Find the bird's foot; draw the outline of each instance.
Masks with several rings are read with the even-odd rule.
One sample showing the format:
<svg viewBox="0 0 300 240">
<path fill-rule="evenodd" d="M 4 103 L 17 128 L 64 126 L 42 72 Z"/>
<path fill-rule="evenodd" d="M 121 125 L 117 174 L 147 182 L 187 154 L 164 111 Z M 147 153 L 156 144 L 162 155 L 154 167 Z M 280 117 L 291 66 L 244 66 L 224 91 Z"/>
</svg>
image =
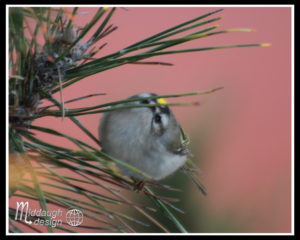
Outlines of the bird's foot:
<svg viewBox="0 0 300 240">
<path fill-rule="evenodd" d="M 138 192 L 143 190 L 145 185 L 145 181 L 144 180 L 140 180 L 136 182 L 133 188 L 134 191 L 137 192 Z"/>
</svg>

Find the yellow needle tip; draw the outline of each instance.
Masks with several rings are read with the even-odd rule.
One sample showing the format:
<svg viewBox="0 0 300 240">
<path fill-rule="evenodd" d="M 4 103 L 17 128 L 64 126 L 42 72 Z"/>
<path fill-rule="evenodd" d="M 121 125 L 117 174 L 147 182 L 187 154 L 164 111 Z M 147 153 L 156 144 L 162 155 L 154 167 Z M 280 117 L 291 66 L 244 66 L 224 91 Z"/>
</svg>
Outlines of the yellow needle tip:
<svg viewBox="0 0 300 240">
<path fill-rule="evenodd" d="M 263 47 L 267 47 L 271 46 L 271 43 L 263 43 L 259 46 Z"/>
</svg>

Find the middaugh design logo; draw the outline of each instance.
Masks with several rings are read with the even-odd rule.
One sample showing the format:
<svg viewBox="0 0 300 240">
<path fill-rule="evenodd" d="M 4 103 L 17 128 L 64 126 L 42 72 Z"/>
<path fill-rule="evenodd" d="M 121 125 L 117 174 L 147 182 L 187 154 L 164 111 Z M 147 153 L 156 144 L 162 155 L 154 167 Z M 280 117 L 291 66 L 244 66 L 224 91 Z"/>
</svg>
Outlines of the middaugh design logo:
<svg viewBox="0 0 300 240">
<path fill-rule="evenodd" d="M 58 225 L 62 225 L 63 223 L 62 218 L 63 220 L 63 212 L 61 209 L 49 211 L 50 210 L 46 211 L 41 209 L 33 209 L 35 210 L 30 209 L 29 203 L 28 201 L 24 202 L 23 201 L 21 202 L 17 202 L 15 217 L 15 221 L 19 219 L 21 222 L 24 218 L 25 223 L 30 224 L 48 226 L 55 227 Z M 70 209 L 66 214 L 65 218 L 67 223 L 71 226 L 77 226 L 83 223 L 83 214 L 81 210 L 77 209 Z M 33 222 L 32 220 L 34 216 L 35 220 Z M 48 217 L 47 219 L 43 218 L 47 216 Z"/>
</svg>

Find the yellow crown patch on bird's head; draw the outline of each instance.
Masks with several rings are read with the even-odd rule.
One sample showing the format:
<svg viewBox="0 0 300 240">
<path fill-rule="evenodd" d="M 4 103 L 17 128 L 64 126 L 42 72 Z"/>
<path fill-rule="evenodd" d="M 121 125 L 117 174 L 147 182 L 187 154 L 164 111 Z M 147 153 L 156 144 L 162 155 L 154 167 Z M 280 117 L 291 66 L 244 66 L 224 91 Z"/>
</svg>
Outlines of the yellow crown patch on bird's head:
<svg viewBox="0 0 300 240">
<path fill-rule="evenodd" d="M 166 105 L 167 103 L 167 101 L 166 100 L 162 98 L 158 98 L 157 101 L 158 103 L 162 105 Z"/>
</svg>

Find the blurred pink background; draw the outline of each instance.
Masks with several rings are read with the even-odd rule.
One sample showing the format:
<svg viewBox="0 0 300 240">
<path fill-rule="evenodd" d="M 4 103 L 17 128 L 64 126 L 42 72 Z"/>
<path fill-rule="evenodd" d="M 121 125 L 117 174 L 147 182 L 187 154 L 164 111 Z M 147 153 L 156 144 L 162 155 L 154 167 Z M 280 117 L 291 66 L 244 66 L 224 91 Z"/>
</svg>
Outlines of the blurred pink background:
<svg viewBox="0 0 300 240">
<path fill-rule="evenodd" d="M 205 152 L 198 164 L 202 171 L 202 180 L 208 191 L 208 196 L 204 197 L 192 186 L 187 191 L 193 194 L 186 197 L 199 211 L 195 213 L 200 220 L 193 223 L 195 229 L 199 229 L 203 232 L 222 232 L 226 231 L 249 232 L 291 232 L 291 7 L 226 7 L 223 11 L 213 16 L 224 16 L 221 20 L 210 25 L 220 24 L 220 29 L 241 28 L 250 28 L 256 31 L 248 33 L 229 33 L 196 40 L 176 47 L 174 49 L 253 43 L 272 43 L 271 47 L 257 47 L 217 50 L 179 54 L 152 58 L 151 60 L 170 62 L 175 66 L 127 65 L 99 73 L 69 87 L 64 90 L 65 101 L 76 97 L 99 92 L 108 94 L 79 102 L 67 104 L 68 108 L 99 104 L 122 99 L 139 92 L 153 92 L 159 94 L 181 93 L 207 89 L 223 86 L 223 90 L 208 95 L 171 99 L 167 101 L 200 101 L 201 105 L 197 107 L 174 107 L 173 111 L 190 137 L 193 151 L 196 157 L 202 155 L 199 145 Z M 128 7 L 129 11 L 118 9 L 110 21 L 120 28 L 102 41 L 109 44 L 98 53 L 97 57 L 111 53 L 163 30 L 218 8 L 212 7 Z M 46 118 L 37 121 L 33 124 L 56 129 L 96 146 L 90 139 L 67 119 Z M 78 117 L 81 122 L 97 137 L 100 114 Z M 75 25 L 82 26 L 91 19 L 96 9 L 83 7 L 78 10 L 89 14 L 75 16 Z M 225 228 L 229 220 L 232 227 Z M 49 141 L 49 136 L 40 136 Z M 56 143 L 61 139 L 56 138 L 52 140 Z"/>
</svg>

